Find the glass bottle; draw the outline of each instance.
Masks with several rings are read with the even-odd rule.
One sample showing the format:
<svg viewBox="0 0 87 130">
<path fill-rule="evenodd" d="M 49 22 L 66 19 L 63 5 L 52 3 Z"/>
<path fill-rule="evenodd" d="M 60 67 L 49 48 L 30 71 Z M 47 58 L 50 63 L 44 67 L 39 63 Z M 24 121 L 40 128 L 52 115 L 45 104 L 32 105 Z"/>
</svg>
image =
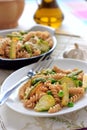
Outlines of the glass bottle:
<svg viewBox="0 0 87 130">
<path fill-rule="evenodd" d="M 34 15 L 34 19 L 36 23 L 50 26 L 54 28 L 56 28 L 60 26 L 61 26 L 62 22 L 64 18 L 64 16 L 57 2 L 57 0 L 42 0 L 41 3 L 42 4 L 39 4 L 37 9 Z"/>
</svg>

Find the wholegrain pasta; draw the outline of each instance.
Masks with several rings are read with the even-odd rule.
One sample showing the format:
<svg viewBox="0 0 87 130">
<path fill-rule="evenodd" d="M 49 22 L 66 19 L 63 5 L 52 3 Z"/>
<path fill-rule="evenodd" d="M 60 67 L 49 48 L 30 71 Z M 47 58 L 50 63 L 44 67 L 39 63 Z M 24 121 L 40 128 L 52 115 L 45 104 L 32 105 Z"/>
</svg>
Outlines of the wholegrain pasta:
<svg viewBox="0 0 87 130">
<path fill-rule="evenodd" d="M 72 96 L 69 101 L 71 102 L 75 102 L 79 100 L 79 99 L 83 97 L 83 96 L 82 92 L 81 94 L 77 94 Z"/>
<path fill-rule="evenodd" d="M 30 99 L 26 100 L 25 99 L 24 106 L 27 108 L 34 108 L 36 103 L 37 103 L 37 101 L 46 93 L 37 94 L 36 92 L 36 94 L 30 97 Z"/>
<path fill-rule="evenodd" d="M 63 108 L 59 105 L 61 104 L 56 104 L 55 106 L 51 107 L 50 108 L 48 111 L 48 113 L 54 113 L 59 111 Z"/>
<path fill-rule="evenodd" d="M 0 57 L 3 58 L 8 58 L 12 59 L 21 58 L 28 58 L 36 56 L 38 56 L 49 51 L 53 46 L 53 41 L 52 37 L 50 33 L 46 31 L 32 31 L 28 32 L 12 32 L 11 34 L 7 34 L 7 36 L 5 37 L 1 37 L 0 40 Z M 15 54 L 15 57 L 12 56 L 12 54 Z M 16 49 L 14 51 L 13 47 L 14 48 Z M 13 43 L 14 47 L 12 46 Z"/>
<path fill-rule="evenodd" d="M 53 96 L 54 96 L 56 103 L 59 103 L 60 102 L 60 98 L 58 97 L 58 93 L 60 89 L 61 88 L 57 89 L 59 88 L 55 85 L 51 84 L 49 84 L 49 88 L 51 91 Z"/>
<path fill-rule="evenodd" d="M 65 70 L 61 69 L 56 66 L 55 67 L 54 65 L 53 70 L 58 73 L 67 74 L 71 72 L 71 70 Z"/>
<path fill-rule="evenodd" d="M 77 68 L 75 68 L 68 70 L 60 69 L 59 67 L 55 66 L 52 67 L 54 68 L 49 68 L 44 70 L 44 69 L 39 72 L 35 73 L 37 74 L 35 75 L 24 84 L 20 87 L 19 92 L 19 98 L 22 102 L 23 103 L 25 108 L 34 110 L 35 111 L 41 112 L 46 111 L 51 114 L 52 113 L 54 113 L 60 111 L 65 107 L 71 107 L 67 104 L 73 103 L 73 104 L 80 100 L 85 94 L 85 90 L 83 82 L 83 78 L 85 74 L 84 71 Z M 77 78 L 80 77 L 82 78 Z"/>
<path fill-rule="evenodd" d="M 84 94 L 84 88 L 78 87 L 74 88 L 76 87 L 71 88 L 73 87 L 69 88 L 69 94 L 74 95 L 78 93 L 79 94 Z"/>
</svg>

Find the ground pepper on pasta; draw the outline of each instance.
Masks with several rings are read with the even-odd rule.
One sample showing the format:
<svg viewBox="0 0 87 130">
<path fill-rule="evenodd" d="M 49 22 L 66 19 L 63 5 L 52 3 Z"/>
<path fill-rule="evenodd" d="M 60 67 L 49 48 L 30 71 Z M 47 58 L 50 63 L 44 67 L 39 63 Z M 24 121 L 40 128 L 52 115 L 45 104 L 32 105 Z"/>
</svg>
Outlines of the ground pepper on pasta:
<svg viewBox="0 0 87 130">
<path fill-rule="evenodd" d="M 11 34 L 7 34 L 7 36 L 5 37 L 0 37 L 0 57 L 3 58 L 8 58 L 12 59 L 21 58 L 28 58 L 40 55 L 44 53 L 49 51 L 53 46 L 53 42 L 52 37 L 48 31 L 36 31 L 24 32 L 20 31 L 22 32 L 12 32 Z"/>
<path fill-rule="evenodd" d="M 35 73 L 37 74 L 35 75 L 20 87 L 18 95 L 20 100 L 23 104 L 25 108 L 34 110 L 34 111 L 38 112 L 42 112 L 46 111 L 51 114 L 52 113 L 54 113 L 60 111 L 65 107 L 74 107 L 75 103 L 81 99 L 82 98 L 83 98 L 86 92 L 87 86 L 87 75 L 83 72 L 85 71 L 78 69 L 80 68 L 69 69 L 71 70 L 65 70 L 60 68 L 55 65 L 52 68 L 44 69 L 39 72 Z"/>
</svg>

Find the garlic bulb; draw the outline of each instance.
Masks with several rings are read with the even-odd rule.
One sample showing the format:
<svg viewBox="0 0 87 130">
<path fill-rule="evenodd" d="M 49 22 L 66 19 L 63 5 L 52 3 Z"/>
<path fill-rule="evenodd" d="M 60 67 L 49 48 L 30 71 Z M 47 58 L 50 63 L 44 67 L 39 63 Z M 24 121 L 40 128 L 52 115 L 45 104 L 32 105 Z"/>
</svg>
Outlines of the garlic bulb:
<svg viewBox="0 0 87 130">
<path fill-rule="evenodd" d="M 75 45 L 74 43 L 75 48 L 68 51 L 65 51 L 63 55 L 64 58 L 71 58 L 76 59 L 85 60 L 85 52 L 82 48 L 81 50 L 76 42 Z"/>
</svg>

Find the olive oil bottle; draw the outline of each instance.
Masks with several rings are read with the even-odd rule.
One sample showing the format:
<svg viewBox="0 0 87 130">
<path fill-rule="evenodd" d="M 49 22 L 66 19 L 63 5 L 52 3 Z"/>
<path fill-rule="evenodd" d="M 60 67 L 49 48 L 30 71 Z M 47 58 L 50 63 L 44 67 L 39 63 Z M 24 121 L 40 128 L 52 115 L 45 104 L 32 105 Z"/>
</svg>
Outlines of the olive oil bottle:
<svg viewBox="0 0 87 130">
<path fill-rule="evenodd" d="M 42 0 L 41 3 L 42 4 L 39 4 L 37 9 L 34 15 L 34 19 L 36 23 L 50 26 L 54 28 L 60 27 L 64 18 L 64 16 L 57 2 L 57 0 Z"/>
</svg>

